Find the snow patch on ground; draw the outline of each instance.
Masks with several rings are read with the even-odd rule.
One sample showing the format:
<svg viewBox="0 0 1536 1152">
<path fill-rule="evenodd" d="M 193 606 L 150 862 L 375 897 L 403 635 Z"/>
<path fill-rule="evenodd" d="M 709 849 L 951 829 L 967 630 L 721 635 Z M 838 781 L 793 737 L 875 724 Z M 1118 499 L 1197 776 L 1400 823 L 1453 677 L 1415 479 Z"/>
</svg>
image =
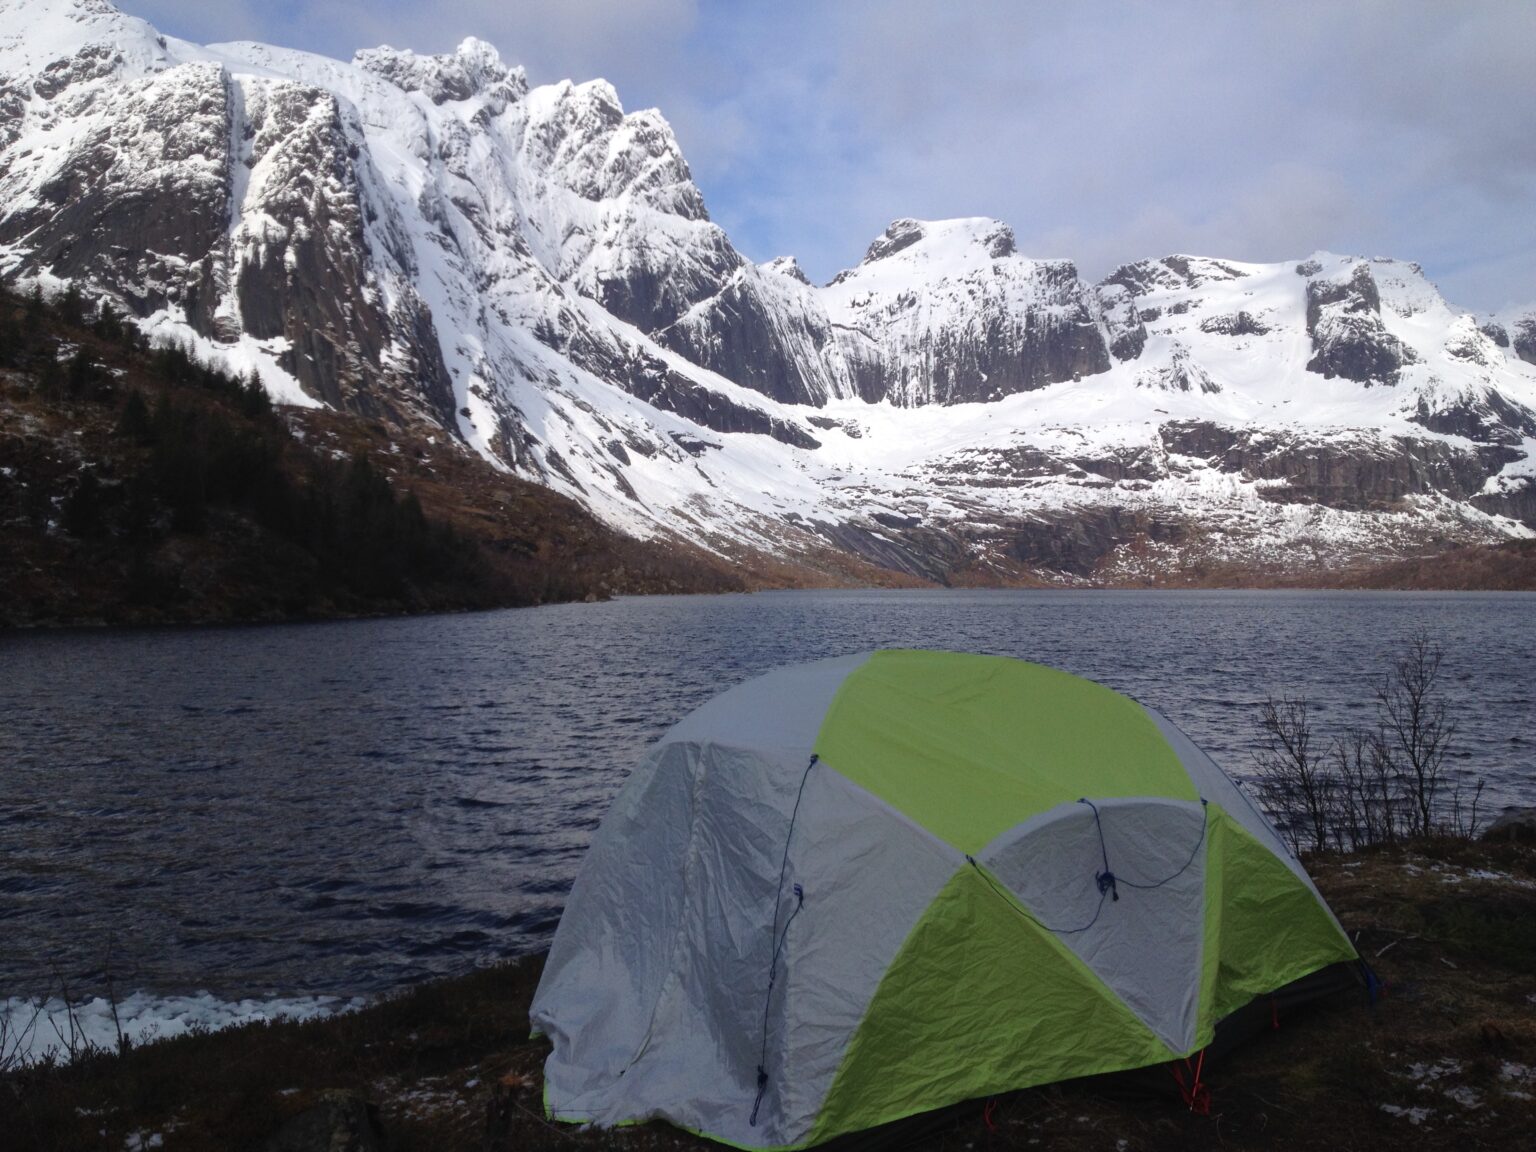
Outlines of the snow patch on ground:
<svg viewBox="0 0 1536 1152">
<path fill-rule="evenodd" d="M 25 1064 L 49 1058 L 68 1059 L 72 1048 L 77 1053 L 90 1049 L 116 1050 L 119 1025 L 124 1038 L 136 1045 L 202 1031 L 215 1031 L 248 1023 L 315 1019 L 362 1008 L 366 1000 L 333 996 L 282 997 L 226 1001 L 206 992 L 177 996 L 161 997 L 138 991 L 117 1003 L 115 1022 L 112 1003 L 102 996 L 71 1005 L 56 997 L 45 1000 L 10 998 L 0 1001 L 0 1036 L 6 1040 L 1 1056 Z"/>
</svg>

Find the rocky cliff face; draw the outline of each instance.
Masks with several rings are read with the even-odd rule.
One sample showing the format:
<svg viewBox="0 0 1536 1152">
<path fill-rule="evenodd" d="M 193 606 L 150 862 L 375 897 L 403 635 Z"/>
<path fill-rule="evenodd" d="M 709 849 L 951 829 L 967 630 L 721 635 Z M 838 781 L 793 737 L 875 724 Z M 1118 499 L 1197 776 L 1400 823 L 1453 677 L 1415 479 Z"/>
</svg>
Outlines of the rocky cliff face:
<svg viewBox="0 0 1536 1152">
<path fill-rule="evenodd" d="M 1382 324 L 1379 292 L 1368 265 L 1358 264 L 1351 269 L 1347 278 L 1317 276 L 1307 280 L 1307 329 L 1315 353 L 1306 367 L 1328 378 L 1339 376 L 1364 384 L 1396 384 L 1403 364 L 1411 362 L 1414 354 Z"/>
<path fill-rule="evenodd" d="M 754 265 L 711 220 L 672 130 L 658 111 L 627 112 L 604 81 L 536 86 L 477 39 L 436 57 L 379 47 L 346 62 L 250 43 L 198 46 L 166 38 L 102 0 L 0 1 L 0 276 L 55 292 L 68 283 L 128 311 L 149 333 L 260 376 L 279 401 L 344 408 L 442 437 L 577 498 L 610 522 L 638 535 L 684 535 L 730 556 L 746 549 L 788 556 L 838 549 L 939 581 L 958 569 L 1009 579 L 1029 571 L 1069 579 L 1143 579 L 1209 565 L 1276 567 L 1341 563 L 1536 531 L 1536 312 L 1473 317 L 1450 308 L 1414 264 L 1325 254 L 1268 266 L 1179 254 L 1125 265 L 1088 285 L 1070 261 L 1027 259 L 1002 222 L 895 220 L 852 268 L 817 288 L 790 258 Z"/>
<path fill-rule="evenodd" d="M 1111 345 L 1118 345 L 1122 358 L 1135 358 L 1139 326 L 1123 293 L 1108 295 L 1112 319 L 1105 320 L 1105 300 L 1080 280 L 1070 261 L 1032 261 L 1017 255 L 1012 230 L 997 221 L 977 219 L 937 222 L 898 220 L 871 244 L 861 265 L 840 275 L 822 292 L 856 395 L 869 402 L 887 400 L 903 407 L 987 401 L 1107 370 L 1112 362 Z"/>
<path fill-rule="evenodd" d="M 727 278 L 719 292 L 700 302 L 672 324 L 656 333 L 659 340 L 692 362 L 782 402 L 820 407 L 830 399 L 852 396 L 854 390 L 847 365 L 838 351 L 836 331 L 816 293 L 793 262 L 780 267 L 743 265 Z"/>
</svg>

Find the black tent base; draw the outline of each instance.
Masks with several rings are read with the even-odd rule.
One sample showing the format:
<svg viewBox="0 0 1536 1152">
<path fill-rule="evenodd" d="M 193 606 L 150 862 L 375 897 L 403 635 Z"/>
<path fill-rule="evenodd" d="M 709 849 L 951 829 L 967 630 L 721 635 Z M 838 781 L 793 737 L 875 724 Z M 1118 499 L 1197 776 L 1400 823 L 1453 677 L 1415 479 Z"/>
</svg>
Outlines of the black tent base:
<svg viewBox="0 0 1536 1152">
<path fill-rule="evenodd" d="M 1362 960 L 1332 964 L 1255 999 L 1217 1023 L 1211 1044 L 1203 1051 L 1205 1067 L 1222 1063 L 1230 1052 L 1299 1010 L 1345 999 L 1374 998 L 1377 988 L 1376 976 Z M 928 1145 L 935 1135 L 967 1116 L 973 1116 L 980 1102 L 972 1100 L 908 1117 L 877 1127 L 845 1135 L 819 1146 L 827 1152 L 880 1152 Z M 1136 1069 L 1060 1082 L 1080 1086 L 1109 1098 L 1156 1101 L 1176 1108 L 1191 1104 L 1194 1068 L 1183 1069 L 1183 1060 Z"/>
</svg>

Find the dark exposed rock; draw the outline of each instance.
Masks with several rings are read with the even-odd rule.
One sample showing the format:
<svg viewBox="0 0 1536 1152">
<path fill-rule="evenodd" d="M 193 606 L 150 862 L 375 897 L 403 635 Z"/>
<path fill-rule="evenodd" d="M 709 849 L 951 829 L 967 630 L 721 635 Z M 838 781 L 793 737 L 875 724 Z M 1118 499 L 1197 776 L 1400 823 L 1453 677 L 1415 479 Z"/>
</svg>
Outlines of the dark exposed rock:
<svg viewBox="0 0 1536 1152">
<path fill-rule="evenodd" d="M 1125 286 L 1116 284 L 1104 284 L 1097 287 L 1096 292 L 1106 327 L 1111 355 L 1117 360 L 1124 361 L 1138 358 L 1146 345 L 1147 333 L 1137 309 L 1135 297 Z"/>
<path fill-rule="evenodd" d="M 1160 438 L 1169 453 L 1203 459 L 1223 472 L 1239 473 L 1249 480 L 1282 482 L 1262 488 L 1263 498 L 1280 503 L 1306 503 L 1353 511 L 1391 509 L 1407 495 L 1437 492 L 1464 501 L 1480 490 L 1490 468 L 1478 453 L 1462 451 L 1442 441 L 1402 437 L 1320 441 L 1223 427 L 1207 422 L 1172 422 L 1159 427 Z"/>
<path fill-rule="evenodd" d="M 1110 481 L 1155 480 L 1167 476 L 1167 469 L 1162 454 L 1149 447 L 1131 447 L 1101 455 L 1080 455 L 1069 457 L 1064 462 L 1084 473 L 1100 476 Z"/>
<path fill-rule="evenodd" d="M 616 208 L 597 228 L 572 221 L 561 240 L 561 261 L 578 268 L 597 245 L 621 249 L 622 259 L 597 261 L 572 280 L 572 286 L 624 321 L 652 334 L 677 322 L 694 304 L 714 296 L 745 262 L 719 227 L 711 224 L 703 200 L 667 123 L 653 111 L 626 116 L 611 85 L 598 81 L 582 85 L 563 84 L 526 127 L 521 143 L 523 163 L 583 199 Z M 653 243 L 649 233 L 657 213 L 688 226 L 666 243 Z M 636 210 L 618 211 L 616 207 L 627 200 Z"/>
<path fill-rule="evenodd" d="M 1168 366 L 1150 368 L 1139 373 L 1136 379 L 1136 387 L 1151 388 L 1166 391 L 1217 393 L 1222 390 L 1220 384 L 1197 362 L 1193 359 L 1184 345 L 1175 343 Z"/>
<path fill-rule="evenodd" d="M 307 392 L 341 408 L 397 421 L 423 409 L 451 431 L 456 429 L 452 389 L 430 313 L 409 285 L 399 290 L 393 315 L 378 303 L 365 224 L 371 216 L 359 180 L 359 149 L 347 132 L 334 95 L 298 84 L 271 84 L 248 108 L 217 64 L 186 63 L 96 97 L 113 105 L 106 126 L 80 139 L 42 190 L 43 204 L 0 219 L 0 243 L 26 237 L 29 256 L 18 272 L 47 271 L 111 293 L 142 318 L 162 309 L 181 310 L 195 332 L 226 344 L 244 331 L 258 339 L 285 338 L 289 346 L 281 361 Z M 248 142 L 251 163 L 266 162 L 261 210 L 271 223 L 260 237 L 232 236 L 231 141 Z M 407 351 L 403 362 L 386 369 L 382 351 L 392 344 Z M 115 67 L 114 58 L 97 53 L 88 71 L 92 76 Z M 233 296 L 239 314 L 225 305 Z"/>
<path fill-rule="evenodd" d="M 742 432 L 766 435 L 792 446 L 810 449 L 818 448 L 822 445 L 801 426 L 758 409 L 737 403 L 724 395 L 671 369 L 665 361 L 637 349 L 620 354 L 605 346 L 572 344 L 573 359 L 623 386 L 625 390 L 658 408 L 673 412 L 717 432 Z"/>
<path fill-rule="evenodd" d="M 1094 507 L 1073 509 L 1058 516 L 1043 516 L 1022 521 L 1013 526 L 1009 549 L 1011 555 L 1028 567 L 1066 573 L 1081 577 L 1090 577 L 1118 547 L 1140 540 L 1176 544 L 1185 539 L 1188 531 L 1182 523 L 1130 509 Z"/>
<path fill-rule="evenodd" d="M 601 281 L 595 297 L 605 310 L 647 332 L 657 332 L 673 324 L 693 305 L 714 295 L 721 285 L 744 261 L 720 232 L 717 243 L 700 247 L 695 254 L 704 258 L 698 263 L 683 263 L 655 268 L 637 264 Z"/>
<path fill-rule="evenodd" d="M 1358 264 L 1347 280 L 1311 280 L 1307 286 L 1307 326 L 1315 353 L 1306 368 L 1327 378 L 1342 377 L 1360 383 L 1396 384 L 1402 367 L 1416 360 L 1411 350 L 1384 328 L 1380 316 L 1380 295 L 1368 264 Z"/>
<path fill-rule="evenodd" d="M 1504 357 L 1495 341 L 1473 323 L 1471 317 L 1463 317 L 1454 323 L 1447 335 L 1444 348 L 1450 355 L 1462 361 L 1490 368 L 1501 362 Z"/>
<path fill-rule="evenodd" d="M 1536 313 L 1519 319 L 1514 323 L 1511 344 L 1517 356 L 1527 363 L 1536 364 Z"/>
<path fill-rule="evenodd" d="M 229 218 L 230 183 L 226 163 L 231 113 L 226 78 L 216 64 L 184 64 L 135 87 L 113 91 L 114 125 L 83 135 L 40 190 L 43 202 L 0 218 L 0 244 L 26 240 L 27 255 L 18 273 L 44 272 L 113 290 L 141 317 L 165 307 L 182 307 L 196 330 L 209 332 L 225 268 L 224 240 Z"/>
<path fill-rule="evenodd" d="M 670 437 L 677 446 L 693 457 L 701 457 L 711 450 L 717 451 L 723 448 L 721 444 L 696 438 L 684 433 L 675 431 L 670 433 Z"/>
<path fill-rule="evenodd" d="M 1506 484 L 1498 491 L 1480 493 L 1472 497 L 1471 504 L 1488 513 L 1507 516 L 1518 521 L 1531 528 L 1536 528 L 1536 485 L 1528 477 Z"/>
<path fill-rule="evenodd" d="M 612 465 L 604 465 L 605 469 L 617 489 L 628 499 L 638 504 L 644 504 L 638 494 L 620 469 Z"/>
<path fill-rule="evenodd" d="M 1074 466 L 1032 445 L 1024 444 L 1002 449 L 976 449 L 958 453 L 935 465 L 934 471 L 941 483 L 946 477 L 972 487 L 1010 486 L 1018 480 L 1074 474 Z"/>
<path fill-rule="evenodd" d="M 625 431 L 625 445 L 629 450 L 647 458 L 651 458 L 655 456 L 658 450 L 656 445 L 631 432 Z"/>
<path fill-rule="evenodd" d="M 1357 314 L 1346 314 L 1329 318 L 1314 331 L 1314 355 L 1307 365 L 1308 370 L 1330 378 L 1341 377 L 1360 383 L 1394 384 L 1398 381 L 1401 367 L 1415 360 L 1414 354 L 1395 337 L 1386 332 L 1379 318 Z"/>
<path fill-rule="evenodd" d="M 1332 304 L 1341 304 L 1345 313 L 1369 312 L 1380 315 L 1380 299 L 1378 287 L 1368 265 L 1357 264 L 1347 280 L 1315 280 L 1307 284 L 1307 324 L 1309 333 L 1315 329 L 1321 317 L 1323 307 Z"/>
<path fill-rule="evenodd" d="M 85 45 L 75 56 L 54 61 L 46 66 L 41 75 L 34 79 L 33 90 L 42 99 L 51 101 L 72 84 L 109 76 L 122 62 L 122 56 L 109 46 L 100 44 Z"/>
<path fill-rule="evenodd" d="M 1237 336 L 1267 334 L 1271 329 L 1246 311 L 1241 310 L 1233 314 L 1221 315 L 1207 318 L 1200 323 L 1200 330 L 1207 333 Z"/>
<path fill-rule="evenodd" d="M 1491 321 L 1480 325 L 1480 331 L 1494 341 L 1497 346 L 1506 349 L 1510 347 L 1510 341 L 1507 329 L 1502 325 Z"/>
<path fill-rule="evenodd" d="M 1155 307 L 1142 309 L 1139 313 L 1139 319 L 1144 323 L 1151 323 L 1161 318 L 1163 309 Z"/>
<path fill-rule="evenodd" d="M 1248 274 L 1220 260 L 1180 255 L 1170 255 L 1157 260 L 1146 260 L 1119 266 L 1102 283 L 1123 285 L 1135 295 L 1142 296 L 1156 290 L 1182 290 L 1196 288 L 1208 283 L 1244 278 Z"/>
<path fill-rule="evenodd" d="M 834 382 L 824 350 L 835 341 L 831 324 L 824 311 L 807 296 L 772 291 L 761 275 L 745 269 L 712 298 L 695 306 L 681 321 L 655 334 L 658 340 L 693 362 L 781 402 L 822 406 L 834 391 Z"/>
<path fill-rule="evenodd" d="M 1318 274 L 1322 270 L 1322 266 L 1317 260 L 1307 260 L 1296 265 L 1295 270 L 1296 274 L 1304 278 L 1309 278 Z"/>
<path fill-rule="evenodd" d="M 922 222 L 912 219 L 897 219 L 889 225 L 883 235 L 872 242 L 869 246 L 864 257 L 864 262 L 869 263 L 885 258 L 907 248 L 924 238 L 925 232 Z"/>
<path fill-rule="evenodd" d="M 263 206 L 270 217 L 287 224 L 243 251 L 235 282 L 245 330 L 259 339 L 283 336 L 290 346 L 281 361 L 305 389 L 334 406 L 397 421 L 403 419 L 413 391 L 423 395 L 446 428 L 455 429 L 453 391 L 429 310 L 413 290 L 403 293 L 397 316 L 391 317 L 376 302 L 376 282 L 365 229 L 368 206 L 353 136 L 332 93 L 288 82 L 266 88 L 264 98 L 247 109 L 252 132 L 251 163 L 263 163 L 269 174 L 263 189 Z M 411 369 L 404 379 L 391 380 L 384 369 L 383 352 L 397 338 L 410 350 Z"/>
<path fill-rule="evenodd" d="M 1486 841 L 1498 840 L 1536 842 L 1536 807 L 1517 807 L 1506 809 L 1490 823 L 1482 835 L 1482 839 Z"/>
<path fill-rule="evenodd" d="M 1039 304 L 1020 311 L 1003 308 L 1001 300 L 986 295 L 1000 291 L 994 281 L 976 283 L 974 297 L 986 299 L 949 324 L 903 328 L 899 315 L 917 304 L 916 292 L 893 301 L 887 313 L 870 320 L 890 324 L 879 341 L 863 330 L 835 329 L 857 395 L 871 402 L 886 400 L 910 406 L 985 401 L 1108 370 L 1112 363 L 1090 292 L 1078 278 L 1075 266 L 1070 261 L 1039 261 L 1030 265 L 1028 295 Z"/>
<path fill-rule="evenodd" d="M 801 284 L 808 287 L 812 286 L 809 278 L 800 266 L 796 258 L 791 256 L 777 258 L 769 262 L 764 266 L 768 271 L 787 276 Z"/>
<path fill-rule="evenodd" d="M 1517 445 L 1527 436 L 1536 436 L 1536 413 L 1506 398 L 1490 388 L 1478 398 L 1465 398 L 1453 404 L 1442 406 L 1432 411 L 1422 397 L 1412 419 L 1433 432 L 1464 437 L 1473 441 Z"/>
<path fill-rule="evenodd" d="M 838 420 L 827 416 L 807 416 L 807 422 L 815 427 L 828 431 L 839 429 L 851 439 L 862 439 L 863 430 L 859 424 L 851 420 Z"/>
<path fill-rule="evenodd" d="M 546 464 L 579 491 L 585 494 L 586 489 L 560 451 L 552 447 L 546 447 L 544 455 Z"/>
<path fill-rule="evenodd" d="M 878 529 L 867 524 L 815 521 L 810 526 L 835 546 L 882 567 L 945 585 L 949 583 L 951 574 L 967 557 L 965 542 L 953 534 L 932 528 L 888 526 L 881 522 Z"/>
<path fill-rule="evenodd" d="M 0 75 L 0 177 L 3 177 L 7 164 L 3 151 L 19 137 L 26 110 L 26 93 L 6 78 Z"/>
</svg>

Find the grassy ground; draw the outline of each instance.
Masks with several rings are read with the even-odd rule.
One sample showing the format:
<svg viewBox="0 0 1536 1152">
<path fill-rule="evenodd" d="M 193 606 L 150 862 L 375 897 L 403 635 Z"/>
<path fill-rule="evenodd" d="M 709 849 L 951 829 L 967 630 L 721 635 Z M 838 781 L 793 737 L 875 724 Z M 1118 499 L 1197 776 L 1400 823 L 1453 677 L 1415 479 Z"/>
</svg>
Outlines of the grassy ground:
<svg viewBox="0 0 1536 1152">
<path fill-rule="evenodd" d="M 1387 983 L 1387 997 L 1374 1007 L 1344 1002 L 1296 1013 L 1204 1071 L 1214 1096 L 1210 1115 L 1193 1115 L 1175 1096 L 1132 1096 L 1101 1080 L 1025 1091 L 957 1108 L 919 1144 L 947 1152 L 1017 1148 L 1150 1150 L 1247 1148 L 1283 1150 L 1532 1148 L 1536 1131 L 1536 847 L 1446 844 L 1311 861 L 1313 875 L 1360 949 Z M 659 1124 L 614 1132 L 577 1130 L 546 1123 L 539 1108 L 546 1043 L 527 1039 L 527 1011 L 540 966 L 534 958 L 428 986 L 354 1014 L 314 1023 L 262 1025 L 159 1043 L 116 1056 L 10 1074 L 0 1086 L 0 1145 L 17 1151 L 94 1149 L 235 1150 L 261 1148 L 282 1124 L 336 1089 L 357 1092 L 376 1105 L 388 1149 L 676 1149 L 717 1147 Z"/>
</svg>

